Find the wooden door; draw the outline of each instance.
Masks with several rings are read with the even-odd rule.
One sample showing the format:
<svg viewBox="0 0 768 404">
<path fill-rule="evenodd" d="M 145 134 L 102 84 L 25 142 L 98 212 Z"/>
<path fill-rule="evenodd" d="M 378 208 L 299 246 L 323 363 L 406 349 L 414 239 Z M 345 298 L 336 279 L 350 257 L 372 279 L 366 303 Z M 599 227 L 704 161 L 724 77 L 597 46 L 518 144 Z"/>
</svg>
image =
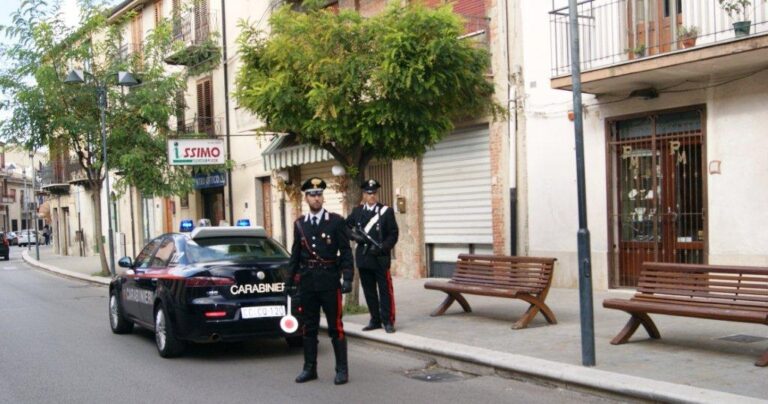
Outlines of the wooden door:
<svg viewBox="0 0 768 404">
<path fill-rule="evenodd" d="M 700 111 L 686 111 L 666 114 L 653 115 L 616 122 L 612 125 L 613 139 L 612 143 L 615 177 L 613 184 L 616 207 L 611 213 L 611 221 L 615 234 L 614 248 L 618 266 L 617 277 L 612 280 L 615 286 L 636 286 L 642 262 L 648 261 L 678 263 L 705 263 L 705 216 L 703 142 Z"/>
<path fill-rule="evenodd" d="M 173 222 L 173 216 L 175 212 L 175 202 L 169 198 L 164 198 L 164 233 L 169 233 L 174 231 Z"/>
<path fill-rule="evenodd" d="M 627 50 L 629 59 L 633 59 L 668 52 L 679 47 L 672 44 L 677 42 L 673 35 L 672 22 L 676 20 L 676 26 L 682 24 L 683 17 L 682 12 L 682 0 L 631 0 L 627 3 L 627 26 L 631 27 L 627 32 Z M 675 19 L 671 16 L 675 14 Z"/>
</svg>

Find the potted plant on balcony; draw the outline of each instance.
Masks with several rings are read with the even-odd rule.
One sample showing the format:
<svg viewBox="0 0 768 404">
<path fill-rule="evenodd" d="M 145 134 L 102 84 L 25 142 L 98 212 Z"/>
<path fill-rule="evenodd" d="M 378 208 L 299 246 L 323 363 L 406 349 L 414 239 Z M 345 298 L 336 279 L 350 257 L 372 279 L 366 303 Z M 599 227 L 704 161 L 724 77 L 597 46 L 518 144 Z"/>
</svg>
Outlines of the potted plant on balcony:
<svg viewBox="0 0 768 404">
<path fill-rule="evenodd" d="M 748 10 L 751 5 L 751 0 L 718 0 L 719 3 L 722 10 L 726 12 L 733 22 L 733 26 L 735 35 L 737 37 L 745 36 L 750 34 L 751 22 L 748 16 Z"/>
<path fill-rule="evenodd" d="M 641 58 L 645 56 L 646 56 L 646 51 L 647 49 L 646 45 L 641 43 L 631 48 L 629 48 L 625 49 L 625 52 L 632 53 L 635 57 L 636 58 Z"/>
<path fill-rule="evenodd" d="M 678 39 L 683 43 L 684 48 L 689 48 L 695 46 L 699 31 L 697 26 L 693 25 L 689 26 L 679 25 L 677 32 Z"/>
</svg>

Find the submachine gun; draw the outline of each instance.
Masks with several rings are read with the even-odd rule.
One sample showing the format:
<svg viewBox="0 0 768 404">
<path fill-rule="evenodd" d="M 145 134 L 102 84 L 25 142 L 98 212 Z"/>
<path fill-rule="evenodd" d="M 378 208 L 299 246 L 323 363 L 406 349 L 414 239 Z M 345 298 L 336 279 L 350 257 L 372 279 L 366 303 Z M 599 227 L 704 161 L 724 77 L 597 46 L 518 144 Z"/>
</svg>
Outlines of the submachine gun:
<svg viewBox="0 0 768 404">
<path fill-rule="evenodd" d="M 362 254 L 365 255 L 367 254 L 371 246 L 375 247 L 381 252 L 385 251 L 384 250 L 381 244 L 375 240 L 359 225 L 356 226 L 351 229 L 351 238 L 357 242 L 363 244 Z"/>
</svg>

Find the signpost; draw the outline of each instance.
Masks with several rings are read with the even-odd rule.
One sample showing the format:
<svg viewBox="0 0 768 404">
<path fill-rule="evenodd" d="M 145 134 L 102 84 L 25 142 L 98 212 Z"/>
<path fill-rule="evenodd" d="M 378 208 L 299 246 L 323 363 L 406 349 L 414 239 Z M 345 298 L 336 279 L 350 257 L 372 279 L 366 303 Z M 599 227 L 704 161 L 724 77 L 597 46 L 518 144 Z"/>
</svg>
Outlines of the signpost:
<svg viewBox="0 0 768 404">
<path fill-rule="evenodd" d="M 224 140 L 216 139 L 172 139 L 168 141 L 168 160 L 170 165 L 181 165 L 185 166 L 194 165 L 221 165 L 225 164 L 226 160 Z"/>
</svg>

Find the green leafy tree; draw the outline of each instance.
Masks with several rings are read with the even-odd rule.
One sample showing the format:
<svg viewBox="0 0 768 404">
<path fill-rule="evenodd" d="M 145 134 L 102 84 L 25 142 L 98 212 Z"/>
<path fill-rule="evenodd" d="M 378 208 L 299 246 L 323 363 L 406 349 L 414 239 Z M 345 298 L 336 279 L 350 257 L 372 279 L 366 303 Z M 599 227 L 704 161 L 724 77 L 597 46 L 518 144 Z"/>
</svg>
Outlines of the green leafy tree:
<svg viewBox="0 0 768 404">
<path fill-rule="evenodd" d="M 174 110 L 174 94 L 184 86 L 184 72 L 170 73 L 166 70 L 163 59 L 172 46 L 171 23 L 163 22 L 147 36 L 142 53 L 128 54 L 119 27 L 121 23 L 108 23 L 108 10 L 93 6 L 90 1 L 81 1 L 81 19 L 78 27 L 70 28 L 64 24 L 58 3 L 48 6 L 44 0 L 24 0 L 17 11 L 12 14 L 13 24 L 0 28 L 13 43 L 1 49 L 6 67 L 0 71 L 0 88 L 5 98 L 3 106 L 10 116 L 0 124 L 0 134 L 8 142 L 22 145 L 29 150 L 49 146 L 51 159 L 67 160 L 72 156 L 80 166 L 92 193 L 95 221 L 94 235 L 100 254 L 103 274 L 108 273 L 101 229 L 101 190 L 104 182 L 99 102 L 99 91 L 105 91 L 108 102 L 106 118 L 108 159 L 111 170 L 120 170 L 124 173 L 117 185 L 134 185 L 142 194 L 163 195 L 188 193 L 193 185 L 188 170 L 168 165 L 166 159 L 166 139 L 171 133 L 167 124 Z M 117 74 L 120 70 L 132 72 L 142 80 L 140 85 L 127 89 L 117 86 Z M 78 66 L 89 72 L 84 83 L 80 85 L 67 84 L 62 81 L 73 66 Z"/>
<path fill-rule="evenodd" d="M 347 171 L 351 185 L 346 191 L 345 202 L 349 210 L 360 202 L 361 192 L 357 185 L 362 182 L 366 167 L 372 159 L 417 158 L 452 130 L 457 120 L 500 114 L 502 109 L 493 99 L 493 85 L 486 77 L 490 62 L 489 53 L 462 38 L 463 21 L 448 8 L 430 9 L 415 4 L 404 8 L 392 3 L 383 13 L 367 19 L 350 10 L 342 10 L 337 14 L 317 7 L 317 2 L 304 2 L 305 11 L 296 11 L 287 6 L 276 11 L 270 18 L 270 33 L 265 33 L 243 22 L 239 44 L 243 65 L 237 77 L 236 97 L 240 105 L 263 119 L 267 130 L 295 134 L 301 142 L 326 149 Z M 357 288 L 353 288 L 353 296 L 347 303 L 358 304 Z"/>
</svg>

